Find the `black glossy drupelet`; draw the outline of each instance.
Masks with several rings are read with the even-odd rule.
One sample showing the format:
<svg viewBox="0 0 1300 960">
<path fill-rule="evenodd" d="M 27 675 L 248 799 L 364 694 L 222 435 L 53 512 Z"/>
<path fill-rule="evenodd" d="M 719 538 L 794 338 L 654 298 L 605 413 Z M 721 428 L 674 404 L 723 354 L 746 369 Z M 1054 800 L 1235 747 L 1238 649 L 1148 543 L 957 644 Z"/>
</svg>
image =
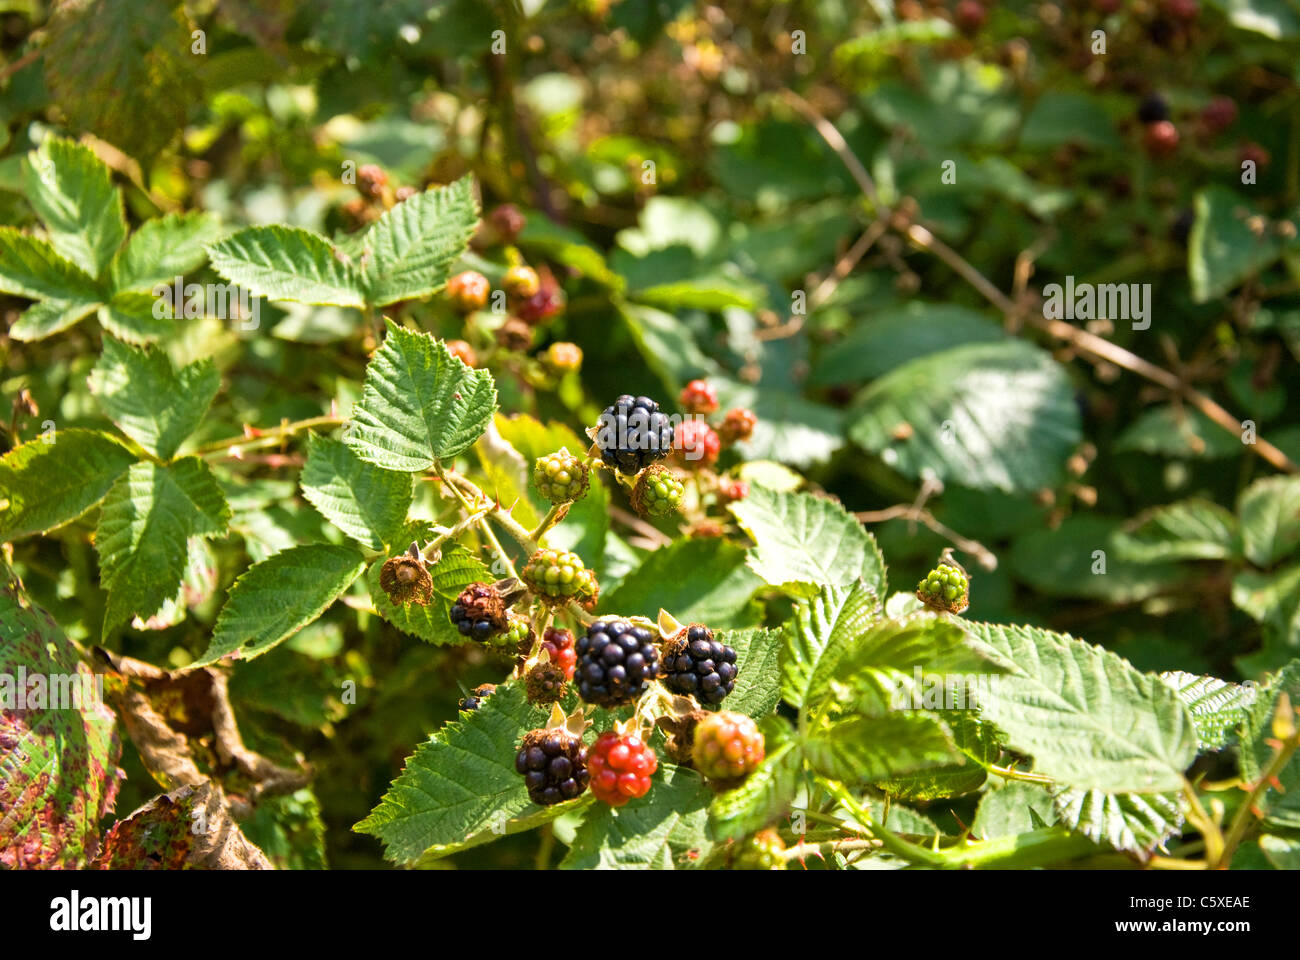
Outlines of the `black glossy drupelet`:
<svg viewBox="0 0 1300 960">
<path fill-rule="evenodd" d="M 662 669 L 665 685 L 674 692 L 695 697 L 703 704 L 718 705 L 734 688 L 737 671 L 735 650 L 715 639 L 707 627 L 696 624 L 689 627 L 684 639 L 666 646 Z"/>
<path fill-rule="evenodd" d="M 575 648 L 578 658 L 575 676 L 581 698 L 586 702 L 607 707 L 626 703 L 640 695 L 647 684 L 656 678 L 659 655 L 650 631 L 624 620 L 594 621 L 586 635 L 578 639 Z"/>
<path fill-rule="evenodd" d="M 596 441 L 604 463 L 627 475 L 634 475 L 647 466 L 666 457 L 672 447 L 674 432 L 672 424 L 655 401 L 645 396 L 635 397 L 623 395 L 603 411 L 598 423 Z"/>
</svg>

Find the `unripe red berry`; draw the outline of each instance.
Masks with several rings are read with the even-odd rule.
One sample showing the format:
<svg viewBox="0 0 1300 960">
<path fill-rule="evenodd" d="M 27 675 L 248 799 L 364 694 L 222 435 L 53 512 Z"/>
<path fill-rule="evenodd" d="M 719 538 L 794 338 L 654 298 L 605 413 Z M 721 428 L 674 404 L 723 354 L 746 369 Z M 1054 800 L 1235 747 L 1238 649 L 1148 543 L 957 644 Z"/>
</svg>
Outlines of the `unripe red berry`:
<svg viewBox="0 0 1300 960">
<path fill-rule="evenodd" d="M 490 284 L 486 277 L 480 273 L 471 270 L 462 272 L 450 278 L 446 287 L 447 295 L 456 309 L 465 314 L 482 309 L 486 306 L 490 292 Z"/>
<path fill-rule="evenodd" d="M 709 466 L 716 462 L 720 453 L 721 445 L 718 435 L 704 420 L 685 420 L 676 428 L 674 439 L 674 448 L 677 459 L 690 468 L 696 469 Z"/>
<path fill-rule="evenodd" d="M 365 164 L 357 170 L 357 187 L 359 192 L 371 199 L 376 199 L 380 198 L 388 181 L 387 176 L 382 168 L 374 164 Z"/>
<path fill-rule="evenodd" d="M 526 219 L 516 205 L 507 203 L 498 206 L 492 210 L 488 216 L 488 224 L 502 243 L 512 243 L 524 228 L 526 224 Z"/>
<path fill-rule="evenodd" d="M 1198 17 L 1200 8 L 1197 0 L 1165 0 L 1164 9 L 1171 18 L 1187 22 L 1193 21 Z"/>
<path fill-rule="evenodd" d="M 587 766 L 592 794 L 603 802 L 616 807 L 624 806 L 629 800 L 645 796 L 652 784 L 652 777 L 658 767 L 657 756 L 652 748 L 635 735 L 621 735 L 613 731 L 607 731 L 600 736 L 589 750 Z"/>
<path fill-rule="evenodd" d="M 723 444 L 730 446 L 750 438 L 757 423 L 757 416 L 750 410 L 746 408 L 733 408 L 727 412 L 722 423 L 719 428 L 719 435 Z"/>
<path fill-rule="evenodd" d="M 1226 96 L 1216 96 L 1207 104 L 1203 107 L 1200 115 L 1203 129 L 1208 136 L 1214 136 L 1231 126 L 1237 119 L 1238 111 L 1234 100 Z"/>
<path fill-rule="evenodd" d="M 470 367 L 476 367 L 478 361 L 476 353 L 471 345 L 465 340 L 456 339 L 445 341 L 445 344 L 449 352 Z"/>
<path fill-rule="evenodd" d="M 1261 145 L 1254 142 L 1248 142 L 1239 147 L 1239 161 L 1243 163 L 1249 161 L 1255 163 L 1257 168 L 1262 169 L 1270 164 L 1271 158 L 1270 152 Z"/>
<path fill-rule="evenodd" d="M 1147 126 L 1144 137 L 1144 143 L 1148 153 L 1155 158 L 1165 158 L 1176 152 L 1179 144 L 1179 133 L 1173 123 L 1167 120 L 1163 120 Z"/>
<path fill-rule="evenodd" d="M 698 414 L 710 414 L 716 411 L 719 405 L 716 389 L 703 379 L 697 379 L 689 382 L 682 390 L 679 400 L 682 407 L 687 413 Z"/>
<path fill-rule="evenodd" d="M 744 480 L 723 478 L 719 482 L 717 490 L 719 502 L 726 503 L 742 500 L 749 495 L 749 486 Z"/>
<path fill-rule="evenodd" d="M 762 761 L 765 754 L 764 738 L 753 719 L 745 715 L 729 711 L 719 711 L 702 718 L 695 727 L 692 754 L 692 761 L 697 770 L 709 779 L 729 781 L 748 776 Z"/>
<path fill-rule="evenodd" d="M 514 305 L 515 314 L 530 324 L 537 325 L 551 318 L 561 311 L 565 303 L 565 294 L 550 272 L 544 268 L 538 278 L 538 286 L 534 293 L 522 297 Z"/>
<path fill-rule="evenodd" d="M 960 0 L 954 10 L 954 22 L 961 31 L 969 35 L 978 32 L 984 24 L 987 18 L 987 12 L 984 6 L 977 0 Z"/>
<path fill-rule="evenodd" d="M 572 679 L 577 659 L 575 648 L 575 638 L 572 632 L 566 629 L 551 627 L 544 632 L 542 643 L 543 649 L 547 650 L 551 660 L 564 670 L 566 679 Z"/>
</svg>

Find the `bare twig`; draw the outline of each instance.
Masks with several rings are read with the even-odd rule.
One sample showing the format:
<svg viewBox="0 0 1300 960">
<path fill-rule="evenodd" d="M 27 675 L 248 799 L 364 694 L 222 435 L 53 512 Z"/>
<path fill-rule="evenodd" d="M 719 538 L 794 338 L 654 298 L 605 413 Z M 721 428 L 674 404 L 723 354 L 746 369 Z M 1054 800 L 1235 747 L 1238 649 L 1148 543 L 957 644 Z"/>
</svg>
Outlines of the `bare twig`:
<svg viewBox="0 0 1300 960">
<path fill-rule="evenodd" d="M 1219 404 L 1176 375 L 1107 340 L 1060 320 L 1054 320 L 1030 313 L 1003 292 L 968 261 L 921 224 L 912 222 L 901 229 L 915 246 L 938 257 L 1006 316 L 1013 327 L 1022 320 L 1052 336 L 1096 357 L 1137 374 L 1183 398 L 1221 428 L 1240 437 L 1243 424 Z M 879 198 L 874 183 L 864 167 L 837 129 L 808 102 L 791 91 L 783 89 L 781 96 L 809 121 L 841 160 L 867 197 L 879 207 Z M 1300 474 L 1300 468 L 1277 447 L 1257 435 L 1253 444 L 1247 444 L 1254 453 L 1279 470 Z M 885 216 L 889 211 L 880 208 L 878 215 Z"/>
</svg>

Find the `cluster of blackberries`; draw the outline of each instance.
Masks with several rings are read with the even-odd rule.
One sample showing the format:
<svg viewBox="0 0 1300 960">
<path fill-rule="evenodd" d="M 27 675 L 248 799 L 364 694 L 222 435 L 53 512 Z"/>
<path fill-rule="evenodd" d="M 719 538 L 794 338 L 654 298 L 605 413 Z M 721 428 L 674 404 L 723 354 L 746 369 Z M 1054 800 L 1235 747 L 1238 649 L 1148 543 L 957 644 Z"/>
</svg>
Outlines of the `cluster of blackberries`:
<svg viewBox="0 0 1300 960">
<path fill-rule="evenodd" d="M 579 658 L 576 672 L 579 694 L 584 701 L 601 706 L 610 707 L 629 702 L 641 694 L 646 684 L 655 679 L 658 666 L 658 652 L 650 631 L 624 620 L 594 621 L 586 635 L 578 640 L 575 648 Z"/>
<path fill-rule="evenodd" d="M 672 448 L 674 431 L 668 417 L 660 411 L 658 403 L 649 398 L 623 395 L 602 412 L 597 427 L 596 443 L 606 464 L 627 475 L 634 475 L 647 466 L 666 457 Z"/>
<path fill-rule="evenodd" d="M 579 737 L 567 733 L 561 729 L 537 729 L 526 734 L 516 757 L 516 771 L 523 775 L 530 800 L 539 805 L 548 806 L 579 796 L 587 787 L 589 780 L 587 765 L 587 748 Z"/>
<path fill-rule="evenodd" d="M 717 640 L 706 626 L 694 624 L 665 644 L 662 669 L 666 686 L 674 692 L 697 697 L 703 703 L 716 706 L 733 691 L 737 672 L 735 650 Z"/>
</svg>

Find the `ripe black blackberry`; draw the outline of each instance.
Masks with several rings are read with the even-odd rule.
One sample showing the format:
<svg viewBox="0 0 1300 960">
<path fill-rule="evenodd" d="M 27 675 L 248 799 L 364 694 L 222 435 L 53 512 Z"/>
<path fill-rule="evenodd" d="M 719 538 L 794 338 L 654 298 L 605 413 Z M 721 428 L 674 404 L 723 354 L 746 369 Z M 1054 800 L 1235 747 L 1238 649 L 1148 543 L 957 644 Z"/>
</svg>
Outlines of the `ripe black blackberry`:
<svg viewBox="0 0 1300 960">
<path fill-rule="evenodd" d="M 610 707 L 629 702 L 641 694 L 646 684 L 655 679 L 658 667 L 658 652 L 650 631 L 622 620 L 592 622 L 586 635 L 578 640 L 575 648 L 579 658 L 576 672 L 579 694 L 585 702 Z"/>
<path fill-rule="evenodd" d="M 1160 95 L 1152 93 L 1146 96 L 1139 104 L 1137 114 L 1139 121 L 1145 124 L 1151 124 L 1169 119 L 1170 112 L 1168 104 Z"/>
<path fill-rule="evenodd" d="M 666 686 L 675 693 L 694 696 L 703 704 L 718 705 L 734 688 L 737 671 L 735 650 L 715 639 L 712 632 L 705 625 L 693 624 L 665 643 L 662 669 Z"/>
<path fill-rule="evenodd" d="M 649 397 L 622 395 L 602 412 L 596 429 L 596 443 L 601 452 L 603 462 L 627 475 L 634 475 L 647 466 L 666 457 L 672 447 L 674 431 L 668 417 L 660 411 L 658 404 Z"/>
<path fill-rule="evenodd" d="M 495 684 L 486 683 L 475 687 L 471 693 L 459 701 L 458 706 L 461 711 L 474 711 L 479 709 L 483 703 L 496 689 Z"/>
<path fill-rule="evenodd" d="M 531 730 L 525 735 L 515 761 L 516 771 L 523 775 L 530 798 L 537 805 L 550 806 L 578 796 L 588 787 L 587 748 L 580 739 L 561 728 Z"/>
</svg>

